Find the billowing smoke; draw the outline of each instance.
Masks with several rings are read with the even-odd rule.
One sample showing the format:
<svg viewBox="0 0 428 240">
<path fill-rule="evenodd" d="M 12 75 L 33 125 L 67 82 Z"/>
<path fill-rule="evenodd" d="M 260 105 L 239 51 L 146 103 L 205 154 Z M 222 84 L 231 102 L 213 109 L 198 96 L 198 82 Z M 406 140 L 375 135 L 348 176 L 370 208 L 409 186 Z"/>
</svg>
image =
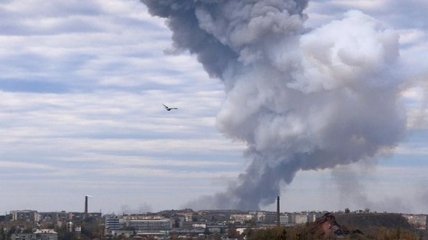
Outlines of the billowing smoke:
<svg viewBox="0 0 428 240">
<path fill-rule="evenodd" d="M 308 30 L 304 27 L 306 0 L 142 0 L 147 6 L 151 14 L 165 18 L 173 34 L 174 47 L 187 50 L 196 55 L 208 73 L 224 81 L 227 97 L 218 116 L 218 128 L 229 137 L 247 143 L 246 155 L 252 163 L 226 191 L 205 199 L 204 203 L 210 203 L 215 208 L 257 209 L 261 206 L 273 203 L 280 190 L 280 184 L 290 184 L 298 170 L 332 168 L 337 166 L 375 157 L 380 151 L 394 146 L 404 134 L 406 118 L 398 101 L 401 83 L 396 71 L 398 60 L 398 35 L 367 15 L 357 11 L 347 12 L 342 20 L 334 21 L 317 29 Z"/>
<path fill-rule="evenodd" d="M 353 209 L 359 209 L 366 208 L 382 212 L 384 211 L 391 212 L 411 212 L 412 210 L 409 206 L 414 205 L 407 202 L 409 201 L 403 201 L 399 198 L 385 194 L 382 200 L 374 200 L 369 198 L 366 193 L 365 183 L 363 185 L 362 179 L 368 175 L 370 176 L 370 172 L 364 164 L 362 164 L 360 169 L 355 169 L 355 166 L 349 168 L 349 165 L 337 167 L 332 171 L 332 176 L 334 184 L 337 186 L 340 193 L 338 197 L 342 205 L 342 210 L 346 207 Z"/>
</svg>

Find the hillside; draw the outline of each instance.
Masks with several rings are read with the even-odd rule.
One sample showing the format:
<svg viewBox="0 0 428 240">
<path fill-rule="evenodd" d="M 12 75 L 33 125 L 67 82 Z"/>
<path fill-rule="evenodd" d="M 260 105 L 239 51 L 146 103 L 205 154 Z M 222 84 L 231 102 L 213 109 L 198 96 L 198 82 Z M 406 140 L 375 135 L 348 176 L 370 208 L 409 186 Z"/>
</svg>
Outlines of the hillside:
<svg viewBox="0 0 428 240">
<path fill-rule="evenodd" d="M 335 214 L 336 220 L 341 225 L 353 229 L 368 230 L 368 229 L 381 227 L 388 228 L 400 229 L 413 230 L 412 226 L 408 223 L 406 219 L 399 214 L 389 213 L 362 213 L 356 214 L 351 213 L 347 214 Z"/>
</svg>

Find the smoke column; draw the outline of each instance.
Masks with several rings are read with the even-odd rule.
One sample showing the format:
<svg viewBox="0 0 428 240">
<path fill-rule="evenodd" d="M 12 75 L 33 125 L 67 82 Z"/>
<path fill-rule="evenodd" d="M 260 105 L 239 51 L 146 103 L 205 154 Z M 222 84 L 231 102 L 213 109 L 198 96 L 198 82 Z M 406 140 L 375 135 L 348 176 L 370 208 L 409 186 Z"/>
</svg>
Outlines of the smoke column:
<svg viewBox="0 0 428 240">
<path fill-rule="evenodd" d="M 334 21 L 317 29 L 305 29 L 304 22 L 307 17 L 303 12 L 308 2 L 304 0 L 143 0 L 152 15 L 163 17 L 173 33 L 173 44 L 176 49 L 186 50 L 195 55 L 210 76 L 221 79 L 224 83 L 227 96 L 217 120 L 218 127 L 228 137 L 245 142 L 248 146 L 245 154 L 251 161 L 250 165 L 226 191 L 204 199 L 205 208 L 257 209 L 261 206 L 273 203 L 280 190 L 280 185 L 291 183 L 297 171 L 329 168 L 375 157 L 381 151 L 395 146 L 404 134 L 406 122 L 405 115 L 398 100 L 402 82 L 395 71 L 399 62 L 398 35 L 367 15 L 357 11 L 348 11 L 342 19 Z"/>
</svg>

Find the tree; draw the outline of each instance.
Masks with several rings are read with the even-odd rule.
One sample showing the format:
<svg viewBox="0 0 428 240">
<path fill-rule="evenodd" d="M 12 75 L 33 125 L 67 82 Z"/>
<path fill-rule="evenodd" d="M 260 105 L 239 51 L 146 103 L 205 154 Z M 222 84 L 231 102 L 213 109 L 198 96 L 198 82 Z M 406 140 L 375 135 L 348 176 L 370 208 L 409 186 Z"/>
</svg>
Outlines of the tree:
<svg viewBox="0 0 428 240">
<path fill-rule="evenodd" d="M 228 231 L 228 237 L 231 238 L 242 239 L 242 236 L 237 232 L 235 227 L 233 226 L 229 226 Z"/>
<path fill-rule="evenodd" d="M 6 240 L 6 232 L 5 232 L 3 227 L 1 227 L 0 230 L 0 240 Z"/>
</svg>

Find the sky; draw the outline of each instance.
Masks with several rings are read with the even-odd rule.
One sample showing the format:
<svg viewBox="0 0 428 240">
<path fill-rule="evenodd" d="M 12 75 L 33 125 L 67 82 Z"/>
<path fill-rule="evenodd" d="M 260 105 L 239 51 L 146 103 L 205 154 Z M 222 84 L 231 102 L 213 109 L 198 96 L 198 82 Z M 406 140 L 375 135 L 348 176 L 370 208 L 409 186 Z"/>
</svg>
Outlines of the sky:
<svg viewBox="0 0 428 240">
<path fill-rule="evenodd" d="M 246 148 L 244 143 L 227 138 L 216 127 L 216 118 L 225 98 L 224 87 L 220 80 L 209 77 L 195 57 L 186 52 L 177 52 L 172 49 L 171 34 L 162 19 L 150 16 L 145 6 L 137 0 L 46 1 L 38 0 L 0 0 L 0 117 L 0 214 L 11 210 L 34 209 L 40 211 L 83 211 L 85 195 L 90 195 L 89 210 L 107 213 L 140 212 L 184 208 L 189 201 L 224 190 L 249 164 L 243 153 Z M 316 0 L 308 2 L 306 25 L 308 29 L 316 28 L 336 19 L 341 19 L 346 11 L 357 9 L 377 19 L 400 35 L 400 59 L 413 70 L 406 89 L 402 94 L 402 100 L 408 117 L 407 134 L 402 142 L 380 159 L 324 170 L 299 172 L 291 184 L 282 186 L 281 203 L 282 211 L 360 209 L 368 208 L 377 211 L 428 213 L 428 108 L 426 96 L 428 68 L 425 58 L 428 52 L 428 3 L 424 0 L 397 1 L 393 0 Z M 169 112 L 164 109 L 162 104 L 179 108 Z M 261 209 L 274 210 L 273 205 Z"/>
</svg>

